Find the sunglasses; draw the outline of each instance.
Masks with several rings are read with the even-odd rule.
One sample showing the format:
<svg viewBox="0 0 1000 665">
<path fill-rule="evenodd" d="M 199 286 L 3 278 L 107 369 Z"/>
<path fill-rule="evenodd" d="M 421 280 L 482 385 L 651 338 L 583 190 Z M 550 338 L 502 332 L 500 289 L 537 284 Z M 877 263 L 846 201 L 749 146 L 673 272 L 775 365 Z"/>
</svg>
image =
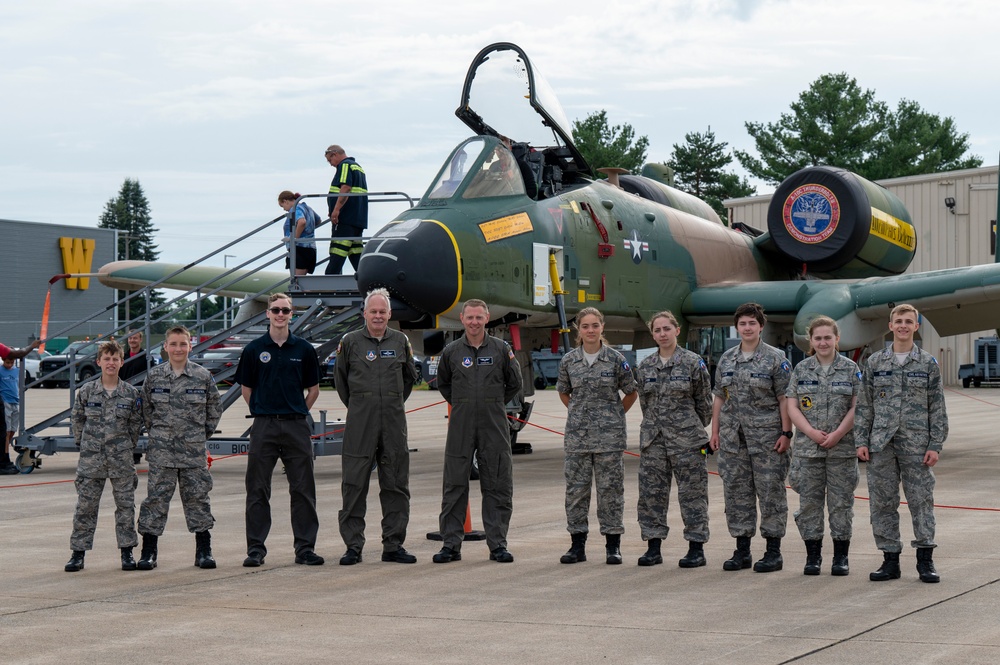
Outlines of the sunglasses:
<svg viewBox="0 0 1000 665">
<path fill-rule="evenodd" d="M 268 311 L 273 314 L 277 315 L 278 314 L 288 315 L 292 313 L 293 309 L 286 307 L 271 307 Z"/>
</svg>

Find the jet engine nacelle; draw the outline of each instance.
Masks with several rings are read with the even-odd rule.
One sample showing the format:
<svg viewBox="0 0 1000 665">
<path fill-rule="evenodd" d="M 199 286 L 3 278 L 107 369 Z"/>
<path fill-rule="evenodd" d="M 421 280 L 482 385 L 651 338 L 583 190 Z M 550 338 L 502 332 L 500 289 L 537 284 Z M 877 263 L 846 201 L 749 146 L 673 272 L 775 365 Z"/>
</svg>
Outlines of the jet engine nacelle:
<svg viewBox="0 0 1000 665">
<path fill-rule="evenodd" d="M 797 268 L 811 274 L 834 278 L 856 278 L 902 274 L 915 255 L 916 237 L 909 213 L 901 201 L 887 190 L 846 170 L 827 166 L 818 166 L 801 169 L 783 181 L 774 194 L 769 205 L 767 221 L 770 240 L 780 253 Z"/>
</svg>

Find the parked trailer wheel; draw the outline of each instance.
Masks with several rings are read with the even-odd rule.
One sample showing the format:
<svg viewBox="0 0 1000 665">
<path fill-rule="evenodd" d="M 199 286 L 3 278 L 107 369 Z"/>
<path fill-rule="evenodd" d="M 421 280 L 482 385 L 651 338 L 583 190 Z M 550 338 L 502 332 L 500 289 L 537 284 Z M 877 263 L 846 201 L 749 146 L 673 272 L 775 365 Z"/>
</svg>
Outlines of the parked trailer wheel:
<svg viewBox="0 0 1000 665">
<path fill-rule="evenodd" d="M 966 377 L 962 379 L 962 384 L 963 388 L 969 388 L 972 382 L 972 381 L 971 377 Z"/>
<path fill-rule="evenodd" d="M 977 388 L 981 387 L 982 381 L 978 378 L 974 378 L 973 381 L 973 385 L 976 389 Z"/>
<path fill-rule="evenodd" d="M 40 460 L 38 459 L 36 451 L 29 450 L 25 450 L 16 455 L 13 462 L 16 469 L 22 474 L 29 474 L 33 472 L 36 467 L 40 465 Z"/>
</svg>

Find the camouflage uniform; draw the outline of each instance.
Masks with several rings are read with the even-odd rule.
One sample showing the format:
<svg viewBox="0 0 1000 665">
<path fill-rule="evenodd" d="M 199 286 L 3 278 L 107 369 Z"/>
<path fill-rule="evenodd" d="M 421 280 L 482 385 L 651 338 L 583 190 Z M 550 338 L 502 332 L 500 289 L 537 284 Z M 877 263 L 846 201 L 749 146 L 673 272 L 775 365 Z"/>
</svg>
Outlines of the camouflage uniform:
<svg viewBox="0 0 1000 665">
<path fill-rule="evenodd" d="M 789 381 L 790 365 L 779 350 L 761 341 L 751 357 L 745 361 L 738 345 L 723 354 L 718 364 L 713 394 L 723 400 L 719 421 L 720 442 L 718 468 L 723 483 L 727 522 L 732 537 L 753 537 L 756 529 L 758 500 L 760 505 L 760 530 L 763 537 L 780 538 L 785 534 L 787 515 L 787 499 L 784 482 L 788 472 L 790 456 L 786 453 L 777 453 L 774 448 L 782 430 L 778 397 L 784 395 Z"/>
<path fill-rule="evenodd" d="M 405 334 L 388 328 L 381 340 L 373 337 L 364 329 L 346 334 L 336 349 L 335 382 L 340 399 L 348 408 L 342 455 L 342 490 L 343 508 L 339 514 L 340 531 L 347 547 L 360 553 L 365 543 L 365 518 L 372 465 L 377 459 L 380 503 L 382 507 L 382 539 L 384 552 L 396 552 L 405 540 L 410 511 L 410 495 L 408 487 L 409 459 L 404 401 L 410 394 L 416 375 L 410 344 Z"/>
<path fill-rule="evenodd" d="M 825 501 L 829 511 L 830 534 L 835 541 L 851 541 L 852 533 L 854 495 L 859 476 L 853 432 L 849 430 L 832 449 L 823 449 L 800 430 L 795 436 L 789 480 L 792 489 L 799 494 L 799 510 L 793 514 L 803 541 L 822 540 L 824 535 L 823 507 Z M 799 410 L 814 428 L 830 433 L 840 427 L 851 408 L 852 399 L 860 392 L 861 372 L 854 362 L 838 354 L 829 370 L 824 372 L 815 356 L 805 359 L 795 367 L 785 397 L 796 402 Z"/>
<path fill-rule="evenodd" d="M 903 365 L 899 364 L 891 347 L 873 354 L 866 364 L 856 411 L 854 434 L 856 447 L 868 447 L 870 455 L 867 471 L 872 526 L 877 548 L 885 552 L 899 553 L 902 549 L 899 526 L 899 488 L 901 481 L 913 523 L 913 548 L 934 548 L 935 524 L 933 505 L 934 473 L 922 460 L 928 450 L 940 452 L 948 433 L 948 422 L 939 366 L 932 355 L 914 345 Z"/>
<path fill-rule="evenodd" d="M 626 426 L 625 413 L 619 393 L 630 394 L 636 391 L 636 383 L 628 363 L 620 353 L 603 344 L 593 365 L 587 365 L 582 347 L 578 347 L 563 356 L 559 366 L 557 389 L 560 393 L 570 395 L 564 443 L 565 461 L 567 530 L 571 533 L 587 533 L 592 479 L 597 483 L 597 514 L 602 534 L 624 534 L 624 467 L 622 453 L 626 447 Z"/>
<path fill-rule="evenodd" d="M 211 529 L 214 524 L 208 495 L 214 485 L 207 464 L 205 442 L 213 434 L 222 414 L 219 394 L 212 373 L 189 360 L 180 375 L 175 375 L 169 362 L 150 368 L 142 388 L 142 415 L 148 431 L 147 457 L 149 465 L 147 496 L 141 506 L 138 526 L 140 533 L 158 536 L 162 535 L 167 519 L 170 501 L 178 483 L 188 531 L 196 533 Z"/>
<path fill-rule="evenodd" d="M 442 508 L 439 523 L 444 546 L 458 552 L 463 544 L 465 518 L 469 503 L 469 481 L 473 453 L 477 456 L 482 494 L 482 517 L 490 551 L 507 545 L 507 535 L 512 512 L 513 483 L 510 432 L 505 405 L 520 393 L 522 384 L 520 367 L 510 347 L 503 341 L 487 334 L 479 347 L 470 346 L 464 333 L 459 339 L 447 345 L 441 355 L 438 370 L 438 388 L 452 408 L 448 426 L 444 462 Z"/>
<path fill-rule="evenodd" d="M 705 455 L 701 450 L 709 443 L 705 427 L 711 422 L 712 402 L 709 373 L 701 356 L 678 347 L 664 365 L 656 352 L 638 364 L 639 400 L 643 415 L 640 438 L 638 519 L 643 540 L 667 538 L 669 530 L 667 516 L 672 475 L 676 480 L 685 540 L 702 543 L 709 539 L 708 480 Z"/>
<path fill-rule="evenodd" d="M 73 551 L 92 550 L 101 497 L 106 479 L 110 479 L 116 506 L 115 519 L 118 548 L 135 547 L 138 543 L 135 527 L 134 493 L 138 480 L 132 456 L 142 428 L 138 389 L 119 379 L 118 386 L 109 395 L 99 379 L 84 384 L 77 392 L 71 416 L 73 432 L 76 444 L 80 451 L 76 482 L 78 501 L 75 512 L 70 546 Z"/>
</svg>

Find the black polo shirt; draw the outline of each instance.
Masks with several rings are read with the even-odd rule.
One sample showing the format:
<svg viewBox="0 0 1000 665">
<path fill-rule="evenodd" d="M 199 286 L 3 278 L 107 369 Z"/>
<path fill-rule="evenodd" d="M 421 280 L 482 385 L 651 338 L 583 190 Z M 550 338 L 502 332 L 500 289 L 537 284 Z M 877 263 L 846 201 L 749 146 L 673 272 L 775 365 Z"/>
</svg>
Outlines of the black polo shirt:
<svg viewBox="0 0 1000 665">
<path fill-rule="evenodd" d="M 297 414 L 308 415 L 309 411 L 304 398 L 304 390 L 318 385 L 320 377 L 318 357 L 313 346 L 302 338 L 291 335 L 281 347 L 273 341 L 268 332 L 247 345 L 242 353 L 236 374 L 236 382 L 251 389 L 250 412 L 254 415 L 286 415 Z"/>
</svg>

